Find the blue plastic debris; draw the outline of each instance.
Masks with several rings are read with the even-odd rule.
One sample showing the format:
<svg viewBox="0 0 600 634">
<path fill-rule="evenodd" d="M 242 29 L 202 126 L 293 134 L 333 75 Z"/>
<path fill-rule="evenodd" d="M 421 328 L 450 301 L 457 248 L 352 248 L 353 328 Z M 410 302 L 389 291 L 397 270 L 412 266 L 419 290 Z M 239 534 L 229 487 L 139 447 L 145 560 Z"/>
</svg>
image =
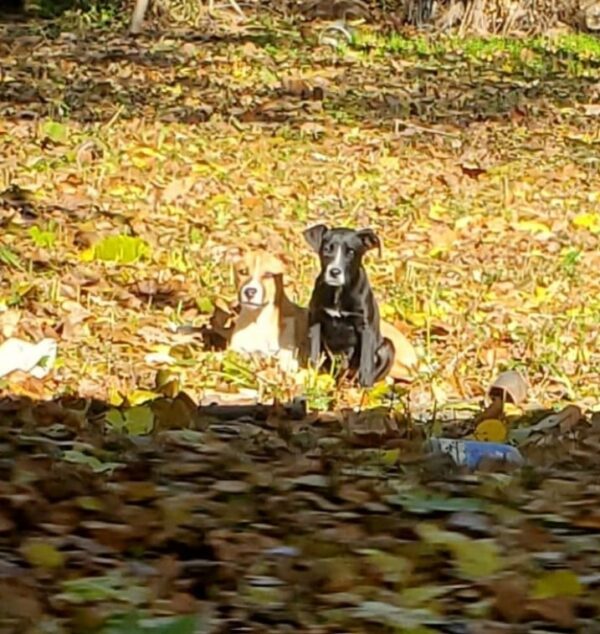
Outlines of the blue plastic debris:
<svg viewBox="0 0 600 634">
<path fill-rule="evenodd" d="M 472 470 L 477 468 L 483 458 L 518 466 L 523 466 L 526 462 L 517 448 L 508 444 L 444 438 L 434 438 L 427 441 L 425 445 L 427 453 L 438 454 L 443 453 L 449 455 L 458 466 L 465 466 Z"/>
</svg>

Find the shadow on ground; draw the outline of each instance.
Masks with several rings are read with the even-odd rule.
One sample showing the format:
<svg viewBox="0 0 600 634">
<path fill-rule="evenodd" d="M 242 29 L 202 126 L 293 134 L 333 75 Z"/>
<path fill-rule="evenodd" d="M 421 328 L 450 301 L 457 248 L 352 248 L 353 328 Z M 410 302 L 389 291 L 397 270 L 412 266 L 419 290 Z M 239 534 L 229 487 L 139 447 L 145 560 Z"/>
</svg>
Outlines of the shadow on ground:
<svg viewBox="0 0 600 634">
<path fill-rule="evenodd" d="M 293 125 L 323 119 L 325 113 L 339 119 L 389 126 L 393 119 L 410 119 L 413 123 L 463 125 L 471 122 L 501 119 L 514 114 L 535 116 L 543 110 L 594 102 L 598 94 L 596 71 L 588 76 L 569 77 L 563 72 L 550 72 L 529 77 L 521 71 L 508 72 L 494 67 L 494 62 L 468 68 L 458 61 L 402 63 L 401 55 L 388 56 L 371 65 L 357 64 L 354 59 L 335 56 L 328 48 L 310 49 L 309 45 L 284 40 L 274 33 L 234 34 L 178 33 L 160 40 L 147 35 L 135 40 L 123 37 L 63 34 L 52 40 L 44 36 L 37 25 L 8 30 L 5 26 L 0 53 L 5 68 L 0 89 L 0 116 L 10 121 L 43 117 L 65 117 L 78 122 L 108 122 L 115 116 L 195 124 L 217 117 L 229 120 Z M 307 93 L 281 81 L 290 74 L 289 65 L 305 66 L 309 61 L 314 75 L 328 76 L 325 91 Z M 282 61 L 276 61 L 273 51 L 280 44 L 277 54 Z"/>
</svg>

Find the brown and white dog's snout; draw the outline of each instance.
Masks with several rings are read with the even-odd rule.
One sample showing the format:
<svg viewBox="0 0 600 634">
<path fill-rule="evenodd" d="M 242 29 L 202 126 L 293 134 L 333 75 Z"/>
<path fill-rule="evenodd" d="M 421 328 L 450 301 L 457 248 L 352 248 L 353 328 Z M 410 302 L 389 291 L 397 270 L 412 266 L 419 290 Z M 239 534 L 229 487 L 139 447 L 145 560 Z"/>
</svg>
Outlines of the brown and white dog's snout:
<svg viewBox="0 0 600 634">
<path fill-rule="evenodd" d="M 281 277 L 283 273 L 284 265 L 279 259 L 264 251 L 246 252 L 243 259 L 239 261 L 236 267 L 236 278 L 238 290 L 238 300 L 242 307 L 246 307 L 251 310 L 256 310 L 274 302 L 278 287 L 281 285 Z"/>
<path fill-rule="evenodd" d="M 251 278 L 240 287 L 238 300 L 241 304 L 250 308 L 259 308 L 265 304 L 265 293 L 264 288 L 260 281 L 253 278 Z"/>
</svg>

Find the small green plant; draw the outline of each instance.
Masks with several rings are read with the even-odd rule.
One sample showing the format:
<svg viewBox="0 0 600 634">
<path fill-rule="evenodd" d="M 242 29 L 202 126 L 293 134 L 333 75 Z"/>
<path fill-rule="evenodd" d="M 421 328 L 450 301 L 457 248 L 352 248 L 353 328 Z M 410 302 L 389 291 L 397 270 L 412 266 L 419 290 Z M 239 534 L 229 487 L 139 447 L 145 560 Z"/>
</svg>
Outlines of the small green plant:
<svg viewBox="0 0 600 634">
<path fill-rule="evenodd" d="M 113 235 L 105 238 L 100 242 L 84 252 L 81 256 L 81 260 L 88 261 L 97 260 L 122 264 L 131 264 L 143 259 L 148 259 L 151 254 L 151 248 L 144 240 L 138 237 L 123 235 Z"/>
<path fill-rule="evenodd" d="M 0 245 L 0 263 L 6 265 L 10 267 L 21 269 L 23 268 L 21 261 L 17 254 L 9 248 L 5 246 Z"/>
<path fill-rule="evenodd" d="M 52 249 L 55 245 L 57 240 L 56 223 L 49 223 L 46 229 L 40 229 L 40 227 L 36 226 L 31 227 L 28 232 L 31 239 L 38 248 L 43 248 Z"/>
<path fill-rule="evenodd" d="M 41 126 L 40 131 L 42 136 L 57 144 L 67 143 L 69 136 L 69 131 L 67 126 L 63 123 L 51 119 L 44 122 Z"/>
<path fill-rule="evenodd" d="M 167 258 L 167 266 L 170 268 L 182 273 L 186 273 L 190 269 L 190 265 L 189 263 L 184 249 L 175 248 L 169 251 Z"/>
<path fill-rule="evenodd" d="M 193 634 L 196 632 L 201 631 L 198 627 L 198 620 L 196 616 L 157 617 L 144 617 L 135 613 L 124 615 L 114 616 L 109 619 L 99 634 L 143 634 L 147 632 L 154 634 Z"/>
<path fill-rule="evenodd" d="M 335 373 L 333 367 L 330 373 L 321 373 L 318 369 L 310 368 L 303 371 L 303 384 L 304 392 L 309 408 L 320 411 L 326 411 L 330 409 L 335 397 L 336 384 Z"/>
<path fill-rule="evenodd" d="M 222 368 L 220 375 L 231 384 L 235 385 L 239 388 L 254 389 L 258 389 L 258 383 L 254 369 L 239 355 L 229 351 L 223 358 L 222 363 Z"/>
<path fill-rule="evenodd" d="M 123 3 L 118 0 L 28 0 L 28 10 L 44 18 L 53 19 L 64 15 L 67 20 L 72 20 L 76 17 L 80 23 L 85 23 L 96 26 L 104 26 L 114 22 L 125 13 L 123 9 Z"/>
<path fill-rule="evenodd" d="M 575 274 L 582 255 L 580 249 L 571 248 L 564 254 L 561 261 L 561 265 L 563 270 L 568 277 L 573 277 Z"/>
<path fill-rule="evenodd" d="M 140 605 L 146 602 L 148 598 L 148 589 L 136 583 L 134 579 L 126 577 L 119 572 L 113 572 L 103 576 L 87 577 L 68 580 L 62 583 L 62 592 L 57 596 L 62 600 L 72 604 L 84 604 L 90 602 L 96 602 L 113 600 L 132 605 Z"/>
</svg>

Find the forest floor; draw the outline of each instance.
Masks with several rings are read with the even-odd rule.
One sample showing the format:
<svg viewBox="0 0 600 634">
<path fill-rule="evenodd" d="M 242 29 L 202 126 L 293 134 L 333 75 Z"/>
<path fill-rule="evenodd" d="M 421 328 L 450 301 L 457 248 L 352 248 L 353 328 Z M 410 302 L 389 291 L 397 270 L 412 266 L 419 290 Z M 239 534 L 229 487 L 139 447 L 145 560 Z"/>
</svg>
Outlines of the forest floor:
<svg viewBox="0 0 600 634">
<path fill-rule="evenodd" d="M 600 575 L 598 480 L 600 329 L 600 43 L 587 35 L 515 40 L 405 37 L 358 26 L 347 43 L 323 44 L 323 25 L 215 20 L 202 27 L 128 38 L 114 25 L 101 28 L 66 20 L 0 24 L 0 323 L 3 338 L 57 339 L 59 355 L 52 375 L 42 381 L 17 373 L 1 381 L 0 430 L 0 631 L 206 632 L 468 632 L 597 631 Z M 235 299 L 230 262 L 239 248 L 265 246 L 286 259 L 290 296 L 306 304 L 316 272 L 316 259 L 302 239 L 302 229 L 314 223 L 375 228 L 384 242 L 382 256 L 369 255 L 366 266 L 384 316 L 405 331 L 422 357 L 421 373 L 390 410 L 386 389 L 338 389 L 329 376 L 286 377 L 271 365 L 202 349 L 201 341 L 172 332 L 175 324 L 203 325 L 214 309 Z M 419 457 L 414 445 L 428 435 L 470 433 L 467 417 L 477 411 L 493 378 L 504 369 L 520 370 L 530 386 L 523 408 L 511 407 L 501 429 L 526 428 L 533 416 L 576 403 L 584 418 L 540 433 L 521 447 L 530 464 L 518 473 L 467 473 Z M 265 420 L 214 421 L 194 408 L 208 393 L 286 400 L 304 393 L 313 412 L 292 422 L 280 408 Z M 364 399 L 376 408 L 360 415 L 351 409 Z"/>
</svg>

